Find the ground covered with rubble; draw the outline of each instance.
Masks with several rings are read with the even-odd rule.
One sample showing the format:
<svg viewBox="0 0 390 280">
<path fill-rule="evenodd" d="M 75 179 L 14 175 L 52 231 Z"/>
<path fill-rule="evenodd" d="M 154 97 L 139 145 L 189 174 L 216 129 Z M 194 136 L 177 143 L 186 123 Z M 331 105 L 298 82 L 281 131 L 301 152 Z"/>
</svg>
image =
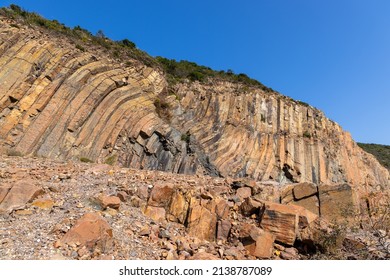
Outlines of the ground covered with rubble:
<svg viewBox="0 0 390 280">
<path fill-rule="evenodd" d="M 309 200 L 288 200 L 289 195 L 310 192 L 314 185 L 304 183 L 287 186 L 281 186 L 274 182 L 257 182 L 253 180 L 182 175 L 153 171 L 147 171 L 116 167 L 109 165 L 45 159 L 0 156 L 0 259 L 119 259 L 142 260 L 165 259 L 171 260 L 212 259 L 237 260 L 246 259 L 389 259 L 390 239 L 386 227 L 379 228 L 362 219 L 358 224 L 346 219 L 346 223 L 333 223 L 304 206 Z M 344 200 L 348 190 L 343 186 L 338 194 L 332 201 L 341 196 Z M 389 218 L 384 213 L 377 222 L 385 225 Z M 299 202 L 304 201 L 303 206 Z"/>
</svg>

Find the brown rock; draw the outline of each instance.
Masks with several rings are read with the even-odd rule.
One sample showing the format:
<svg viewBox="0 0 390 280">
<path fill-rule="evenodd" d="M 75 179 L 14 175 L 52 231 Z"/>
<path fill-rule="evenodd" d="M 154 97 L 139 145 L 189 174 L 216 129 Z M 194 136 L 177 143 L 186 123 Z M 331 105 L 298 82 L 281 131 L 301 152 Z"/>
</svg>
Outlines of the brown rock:
<svg viewBox="0 0 390 280">
<path fill-rule="evenodd" d="M 214 240 L 216 235 L 216 231 L 217 219 L 216 214 L 212 213 L 204 207 L 199 205 L 196 205 L 190 209 L 188 220 L 188 232 L 189 234 L 198 238 L 207 240 L 212 241 Z"/>
<path fill-rule="evenodd" d="M 216 198 L 215 201 L 216 204 L 215 211 L 216 214 L 218 219 L 227 219 L 229 215 L 230 208 L 226 200 L 221 198 Z"/>
<path fill-rule="evenodd" d="M 33 200 L 32 205 L 45 210 L 50 209 L 54 206 L 54 204 L 53 200 L 47 198 L 43 198 L 41 199 Z"/>
<path fill-rule="evenodd" d="M 357 212 L 356 199 L 352 189 L 347 183 L 342 185 L 320 185 L 319 188 L 320 208 L 321 216 L 322 217 L 332 222 L 350 220 L 354 218 Z"/>
<path fill-rule="evenodd" d="M 115 196 L 109 196 L 102 194 L 97 198 L 97 199 L 102 208 L 105 209 L 109 207 L 110 208 L 115 209 L 119 209 L 121 201 L 119 197 Z"/>
<path fill-rule="evenodd" d="M 217 239 L 220 240 L 227 240 L 229 236 L 231 228 L 232 227 L 230 221 L 226 220 L 219 220 L 217 226 Z"/>
<path fill-rule="evenodd" d="M 179 192 L 175 192 L 173 195 L 169 209 L 168 214 L 169 212 L 168 220 L 175 222 L 178 222 L 184 224 L 185 221 L 187 217 L 187 212 L 189 205 L 184 196 Z"/>
<path fill-rule="evenodd" d="M 285 205 L 274 203 L 267 202 L 263 208 L 260 215 L 261 216 L 261 220 L 260 224 L 262 228 L 274 234 L 277 241 L 289 245 L 293 245 L 295 241 L 297 236 L 299 236 L 299 230 L 306 227 L 318 217 L 314 214 L 307 210 L 302 207 L 293 205 Z"/>
<path fill-rule="evenodd" d="M 43 190 L 39 187 L 34 184 L 30 181 L 26 180 L 20 180 L 13 184 L 5 196 L 4 196 L 5 190 L 2 191 L 4 198 L 0 204 L 0 214 L 9 214 L 14 210 L 24 208 L 26 204 L 38 196 L 43 194 Z"/>
<path fill-rule="evenodd" d="M 117 196 L 121 201 L 122 202 L 126 202 L 128 199 L 128 195 L 127 193 L 123 191 L 119 191 L 117 194 Z"/>
<path fill-rule="evenodd" d="M 0 206 L 2 202 L 8 193 L 11 188 L 11 186 L 0 186 Z"/>
<path fill-rule="evenodd" d="M 155 186 L 152 190 L 149 197 L 148 204 L 149 206 L 158 207 L 162 207 L 167 208 L 169 205 L 173 195 L 174 191 L 173 187 L 169 186 Z"/>
<path fill-rule="evenodd" d="M 22 209 L 24 210 L 17 210 L 16 209 L 15 214 L 21 216 L 25 216 L 32 215 L 33 213 L 33 211 L 32 210 L 28 210 Z"/>
<path fill-rule="evenodd" d="M 60 246 L 62 244 L 67 244 L 71 246 L 78 245 L 81 247 L 85 246 L 87 248 L 92 251 L 96 249 L 100 250 L 102 253 L 107 252 L 113 248 L 113 236 L 111 227 L 108 224 L 101 216 L 96 213 L 87 213 L 77 221 L 75 225 L 60 239 L 56 246 Z"/>
<path fill-rule="evenodd" d="M 272 257 L 273 250 L 275 238 L 272 234 L 261 229 L 253 225 L 244 223 L 242 224 L 240 229 L 239 236 L 245 248 L 249 253 L 251 255 L 259 258 L 263 258 L 267 259 Z"/>
<path fill-rule="evenodd" d="M 302 207 L 317 215 L 319 215 L 319 202 L 317 196 L 312 196 L 305 198 L 298 201 L 294 201 L 288 204 L 290 204 L 297 205 Z"/>
<path fill-rule="evenodd" d="M 299 259 L 298 249 L 291 247 L 290 248 L 286 248 L 285 250 L 280 252 L 280 257 L 285 260 L 295 260 Z"/>
<path fill-rule="evenodd" d="M 251 192 L 252 192 L 251 188 L 247 187 L 242 187 L 238 189 L 237 190 L 236 194 L 241 200 L 241 201 L 251 196 Z"/>
<path fill-rule="evenodd" d="M 243 215 L 248 217 L 252 215 L 252 214 L 256 214 L 259 213 L 260 208 L 263 207 L 263 203 L 249 197 L 244 200 L 244 201 L 240 206 L 239 208 L 241 212 Z"/>
<path fill-rule="evenodd" d="M 148 186 L 144 185 L 142 185 L 137 188 L 137 196 L 141 199 L 146 201 L 148 199 L 149 195 L 149 190 Z"/>
<path fill-rule="evenodd" d="M 221 259 L 211 253 L 203 252 L 199 252 L 188 258 L 188 260 L 219 260 Z"/>
<path fill-rule="evenodd" d="M 165 221 L 166 217 L 166 212 L 164 208 L 160 207 L 147 206 L 144 212 L 144 214 L 152 219 L 157 222 L 161 222 Z"/>
<path fill-rule="evenodd" d="M 306 182 L 302 183 L 301 183 L 294 185 L 293 191 L 294 197 L 297 200 L 299 200 L 305 197 L 307 197 L 315 195 L 318 191 L 316 185 L 312 183 Z"/>
</svg>

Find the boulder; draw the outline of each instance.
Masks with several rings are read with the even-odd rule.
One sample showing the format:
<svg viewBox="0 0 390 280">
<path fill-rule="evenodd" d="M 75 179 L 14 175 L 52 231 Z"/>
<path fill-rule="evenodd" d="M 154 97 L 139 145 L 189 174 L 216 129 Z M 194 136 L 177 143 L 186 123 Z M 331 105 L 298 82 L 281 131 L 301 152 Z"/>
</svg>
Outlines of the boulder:
<svg viewBox="0 0 390 280">
<path fill-rule="evenodd" d="M 239 208 L 242 214 L 242 215 L 250 217 L 252 214 L 256 214 L 259 213 L 260 208 L 263 207 L 264 204 L 261 202 L 251 198 L 249 197 L 244 200 L 244 201 L 240 206 L 240 208 Z"/>
<path fill-rule="evenodd" d="M 103 209 L 107 209 L 108 207 L 114 209 L 119 209 L 121 201 L 119 197 L 115 196 L 109 196 L 102 194 L 97 198 L 98 202 Z"/>
<path fill-rule="evenodd" d="M 289 245 L 293 245 L 296 239 L 299 235 L 299 231 L 308 226 L 312 222 L 317 219 L 318 216 L 302 207 L 294 205 L 284 205 L 276 203 L 266 202 L 260 214 L 260 226 L 264 229 L 274 234 L 276 241 Z"/>
<path fill-rule="evenodd" d="M 62 244 L 66 244 L 72 246 L 78 245 L 81 249 L 84 245 L 88 249 L 92 251 L 98 249 L 103 253 L 110 251 L 113 247 L 113 235 L 112 230 L 108 223 L 97 213 L 87 213 L 79 219 L 73 227 L 61 238 L 57 244 L 57 246 L 61 246 Z"/>
<path fill-rule="evenodd" d="M 238 189 L 237 190 L 236 194 L 241 200 L 245 200 L 243 199 L 250 197 L 252 193 L 252 189 L 249 187 L 242 187 Z"/>
<path fill-rule="evenodd" d="M 320 185 L 319 188 L 320 208 L 321 216 L 322 217 L 332 222 L 344 221 L 353 219 L 357 213 L 356 200 L 354 193 L 350 185 L 346 184 L 340 185 Z"/>
<path fill-rule="evenodd" d="M 167 186 L 155 186 L 152 190 L 149 197 L 148 204 L 150 206 L 167 208 L 169 205 L 173 195 L 174 191 L 173 187 L 169 186 L 165 185 Z"/>
<path fill-rule="evenodd" d="M 184 224 L 185 221 L 187 217 L 187 213 L 189 205 L 188 200 L 187 202 L 186 198 L 178 191 L 174 193 L 172 198 L 171 201 L 168 213 L 168 217 L 167 215 L 169 221 L 178 222 L 182 224 Z"/>
<path fill-rule="evenodd" d="M 0 214 L 8 214 L 15 210 L 24 208 L 26 204 L 45 192 L 42 189 L 30 181 L 26 180 L 20 180 L 10 186 L 6 186 L 0 187 L 0 194 L 3 198 L 0 204 Z"/>
<path fill-rule="evenodd" d="M 195 205 L 194 207 L 191 207 L 190 212 L 188 218 L 188 233 L 193 236 L 198 238 L 210 241 L 214 241 L 216 234 L 217 219 L 216 214 L 211 212 L 203 206 L 199 205 Z"/>
<path fill-rule="evenodd" d="M 217 239 L 220 240 L 224 240 L 226 241 L 228 239 L 232 225 L 231 225 L 230 221 L 226 220 L 219 220 L 217 226 Z"/>
<path fill-rule="evenodd" d="M 164 208 L 160 207 L 147 206 L 144 212 L 145 215 L 149 217 L 153 220 L 157 222 L 161 222 L 165 221 L 166 217 L 166 212 Z"/>
<path fill-rule="evenodd" d="M 299 200 L 303 198 L 315 195 L 318 192 L 317 187 L 315 184 L 308 182 L 303 182 L 305 183 L 301 183 L 294 185 L 293 192 L 294 198 L 297 200 Z"/>
<path fill-rule="evenodd" d="M 271 258 L 273 251 L 273 247 L 275 239 L 274 235 L 259 228 L 254 225 L 245 223 L 241 225 L 239 233 L 239 237 L 244 246 L 250 255 L 260 258 L 267 259 Z"/>
</svg>

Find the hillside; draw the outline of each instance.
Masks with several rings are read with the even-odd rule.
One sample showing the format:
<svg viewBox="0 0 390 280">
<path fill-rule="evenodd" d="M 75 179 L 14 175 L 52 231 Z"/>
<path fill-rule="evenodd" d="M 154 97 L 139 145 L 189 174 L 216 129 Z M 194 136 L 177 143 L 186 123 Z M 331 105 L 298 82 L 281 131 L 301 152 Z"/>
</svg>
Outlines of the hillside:
<svg viewBox="0 0 390 280">
<path fill-rule="evenodd" d="M 382 165 L 388 169 L 390 169 L 390 146 L 386 145 L 375 144 L 357 143 L 359 146 L 367 152 L 373 154 L 378 160 Z"/>
<path fill-rule="evenodd" d="M 107 257 L 117 259 L 138 258 L 130 255 L 135 243 L 139 243 L 140 258 L 186 259 L 213 258 L 229 259 L 310 258 L 319 253 L 334 258 L 348 258 L 348 251 L 355 258 L 387 258 L 388 231 L 389 171 L 356 144 L 348 133 L 313 106 L 286 97 L 241 73 L 237 75 L 230 71 L 218 71 L 186 61 L 179 62 L 159 57 L 154 58 L 137 48 L 128 38 L 115 43 L 100 32 L 94 36 L 79 26 L 71 29 L 54 20 L 48 20 L 13 5 L 0 10 L 0 210 L 1 235 L 8 245 L 0 251 L 5 258 L 53 258 L 90 259 Z M 28 252 L 19 245 L 25 231 L 12 229 L 15 221 L 20 229 L 29 228 L 34 234 L 26 238 L 37 251 Z M 331 253 L 340 240 L 347 242 L 342 255 Z M 348 244 L 363 246 L 363 254 L 349 251 Z M 43 225 L 37 233 L 28 223 L 32 220 Z M 100 226 L 91 230 L 98 235 L 88 236 L 89 226 L 96 222 Z M 43 249 L 39 249 L 35 239 L 46 240 Z M 149 242 L 156 246 L 141 254 Z M 372 243 L 375 254 L 368 253 Z M 339 227 L 343 227 L 343 236 L 339 235 Z M 80 235 L 87 240 L 73 239 Z M 331 246 L 323 240 L 333 240 Z"/>
</svg>

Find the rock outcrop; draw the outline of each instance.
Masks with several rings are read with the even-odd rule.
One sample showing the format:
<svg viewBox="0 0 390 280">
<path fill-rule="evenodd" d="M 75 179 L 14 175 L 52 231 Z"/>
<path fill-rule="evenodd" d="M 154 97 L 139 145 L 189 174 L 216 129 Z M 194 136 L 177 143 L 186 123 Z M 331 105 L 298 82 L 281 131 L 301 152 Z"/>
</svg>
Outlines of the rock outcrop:
<svg viewBox="0 0 390 280">
<path fill-rule="evenodd" d="M 272 180 L 282 185 L 294 182 L 312 182 L 319 185 L 324 184 L 347 183 L 354 188 L 387 188 L 389 183 L 389 172 L 378 163 L 374 157 L 364 152 L 340 126 L 326 118 L 319 110 L 271 91 L 245 85 L 211 79 L 202 83 L 196 82 L 181 82 L 169 89 L 162 71 L 148 67 L 139 62 L 126 63 L 111 58 L 99 49 L 87 51 L 80 50 L 69 38 L 32 26 L 15 26 L 9 18 L 0 17 L 0 148 L 4 153 L 42 156 L 44 157 L 113 163 L 129 167 L 169 171 L 176 173 L 201 174 L 252 178 L 258 181 Z"/>
</svg>

